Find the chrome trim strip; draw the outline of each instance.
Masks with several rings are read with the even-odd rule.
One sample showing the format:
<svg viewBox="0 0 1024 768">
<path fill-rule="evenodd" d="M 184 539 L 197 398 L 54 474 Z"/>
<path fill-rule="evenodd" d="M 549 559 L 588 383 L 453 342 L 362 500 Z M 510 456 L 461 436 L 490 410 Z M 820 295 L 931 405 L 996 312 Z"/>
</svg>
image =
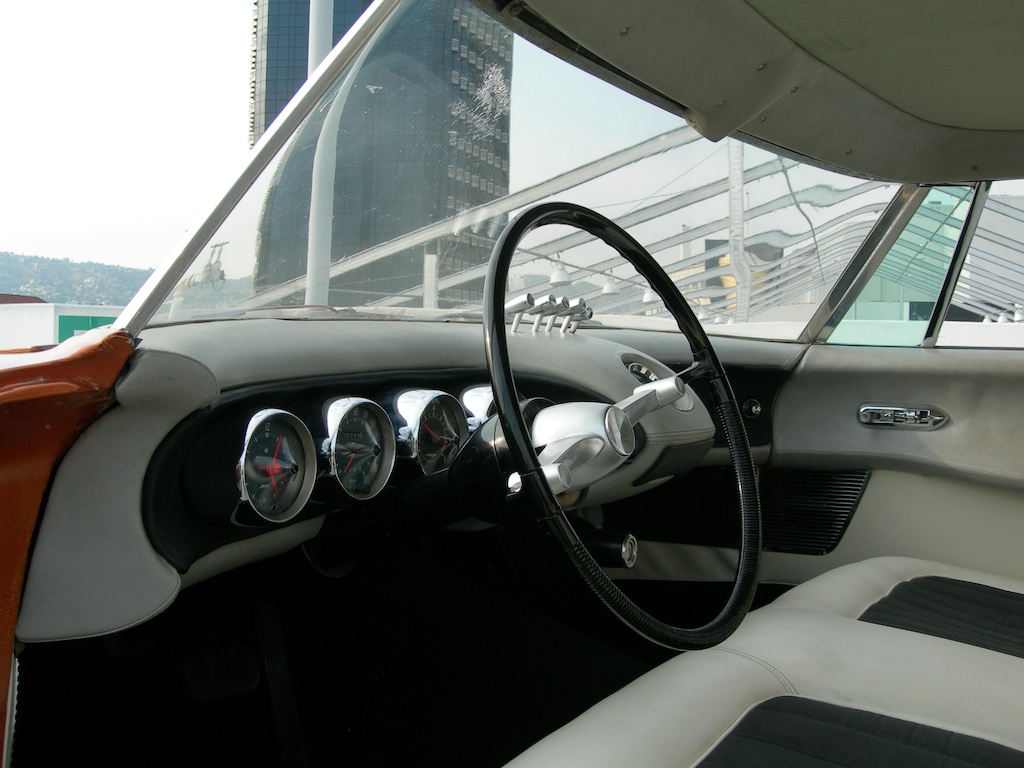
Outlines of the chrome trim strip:
<svg viewBox="0 0 1024 768">
<path fill-rule="evenodd" d="M 12 655 L 11 669 L 7 694 L 7 715 L 3 731 L 2 752 L 0 752 L 0 767 L 7 768 L 12 765 L 13 738 L 15 727 L 18 692 L 19 663 L 16 655 Z"/>
<path fill-rule="evenodd" d="M 929 406 L 882 404 L 865 404 L 858 409 L 858 420 L 860 424 L 870 427 L 903 428 L 922 430 L 935 430 L 945 425 L 949 420 L 949 416 L 943 410 Z"/>
<path fill-rule="evenodd" d="M 818 342 L 823 343 L 828 339 L 835 327 L 863 289 L 927 195 L 929 188 L 908 184 L 902 186 L 884 211 L 827 297 L 818 308 L 798 339 L 802 343 Z"/>
<path fill-rule="evenodd" d="M 948 268 L 945 280 L 936 300 L 936 304 L 921 344 L 925 348 L 930 348 L 935 346 L 954 294 L 957 283 L 988 198 L 991 182 L 974 184 L 975 192 L 967 219 L 961 231 L 951 264 Z"/>
</svg>

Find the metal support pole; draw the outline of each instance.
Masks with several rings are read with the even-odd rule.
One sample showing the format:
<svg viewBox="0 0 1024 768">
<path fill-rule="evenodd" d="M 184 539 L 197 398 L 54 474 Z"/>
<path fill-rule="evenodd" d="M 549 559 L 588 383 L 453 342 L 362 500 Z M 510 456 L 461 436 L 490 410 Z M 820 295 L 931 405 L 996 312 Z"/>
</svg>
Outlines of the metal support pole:
<svg viewBox="0 0 1024 768">
<path fill-rule="evenodd" d="M 736 292 L 735 321 L 746 322 L 749 318 L 751 294 L 751 271 L 744 246 L 743 154 L 743 146 L 741 142 L 730 138 L 728 142 L 729 196 L 729 247 L 731 268 L 736 281 Z"/>
<path fill-rule="evenodd" d="M 333 0 L 310 0 L 307 76 L 311 75 L 316 68 L 326 57 L 333 46 Z"/>
</svg>

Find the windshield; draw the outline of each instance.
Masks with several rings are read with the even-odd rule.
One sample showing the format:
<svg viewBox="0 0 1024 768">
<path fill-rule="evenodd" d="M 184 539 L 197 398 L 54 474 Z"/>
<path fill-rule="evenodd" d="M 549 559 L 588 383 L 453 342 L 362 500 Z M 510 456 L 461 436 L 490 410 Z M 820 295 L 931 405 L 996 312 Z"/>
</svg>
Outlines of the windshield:
<svg viewBox="0 0 1024 768">
<path fill-rule="evenodd" d="M 579 203 L 616 220 L 649 250 L 675 280 L 710 331 L 796 339 L 896 190 L 886 184 L 841 176 L 729 140 L 709 143 L 678 117 L 627 94 L 530 45 L 466 2 L 408 0 L 375 32 L 269 162 L 214 233 L 149 322 L 164 324 L 276 314 L 283 316 L 472 317 L 480 312 L 486 264 L 501 228 L 522 208 L 547 199 Z M 580 297 L 594 310 L 593 322 L 607 325 L 658 324 L 668 316 L 660 301 L 624 262 L 591 237 L 558 227 L 543 227 L 524 241 L 510 276 L 508 293 Z"/>
</svg>

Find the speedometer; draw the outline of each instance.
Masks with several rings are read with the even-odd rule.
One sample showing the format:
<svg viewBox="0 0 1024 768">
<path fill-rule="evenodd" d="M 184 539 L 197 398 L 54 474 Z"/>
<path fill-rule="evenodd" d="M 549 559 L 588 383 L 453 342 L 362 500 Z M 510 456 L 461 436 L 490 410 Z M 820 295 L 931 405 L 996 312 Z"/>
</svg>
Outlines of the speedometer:
<svg viewBox="0 0 1024 768">
<path fill-rule="evenodd" d="M 424 474 L 432 474 L 449 466 L 470 433 L 464 408 L 454 396 L 438 390 L 410 390 L 399 394 L 396 404 L 398 411 L 405 424 L 399 431 L 410 454 L 417 459 Z"/>
<path fill-rule="evenodd" d="M 342 398 L 329 404 L 326 416 L 329 440 L 329 455 L 331 472 L 348 495 L 359 500 L 371 499 L 382 490 L 390 477 L 394 465 L 396 446 L 392 423 L 384 410 L 375 403 L 364 398 Z"/>
<path fill-rule="evenodd" d="M 314 484 L 316 471 L 315 447 L 310 432 L 304 423 L 291 413 L 277 409 L 264 409 L 251 416 L 246 432 L 243 451 L 238 464 L 238 482 L 242 500 L 248 503 L 256 513 L 268 521 L 278 523 L 286 521 L 297 515 L 309 498 Z"/>
</svg>

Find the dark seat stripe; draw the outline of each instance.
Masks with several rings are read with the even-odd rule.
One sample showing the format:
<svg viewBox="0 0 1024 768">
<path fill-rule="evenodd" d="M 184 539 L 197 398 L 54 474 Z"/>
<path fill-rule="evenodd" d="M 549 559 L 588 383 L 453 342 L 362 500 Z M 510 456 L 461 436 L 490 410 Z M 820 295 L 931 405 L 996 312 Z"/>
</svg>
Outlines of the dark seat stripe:
<svg viewBox="0 0 1024 768">
<path fill-rule="evenodd" d="M 840 766 L 847 768 L 970 768 L 1021 768 L 1024 764 L 1024 753 L 980 739 L 886 716 L 795 697 L 781 697 L 764 702 L 753 709 L 700 764 L 704 768 L 822 768 Z"/>
<path fill-rule="evenodd" d="M 1024 595 L 974 583 L 941 577 L 929 576 L 900 583 L 885 597 L 868 608 L 859 618 L 864 621 L 904 629 L 960 642 L 1024 658 Z"/>
</svg>

